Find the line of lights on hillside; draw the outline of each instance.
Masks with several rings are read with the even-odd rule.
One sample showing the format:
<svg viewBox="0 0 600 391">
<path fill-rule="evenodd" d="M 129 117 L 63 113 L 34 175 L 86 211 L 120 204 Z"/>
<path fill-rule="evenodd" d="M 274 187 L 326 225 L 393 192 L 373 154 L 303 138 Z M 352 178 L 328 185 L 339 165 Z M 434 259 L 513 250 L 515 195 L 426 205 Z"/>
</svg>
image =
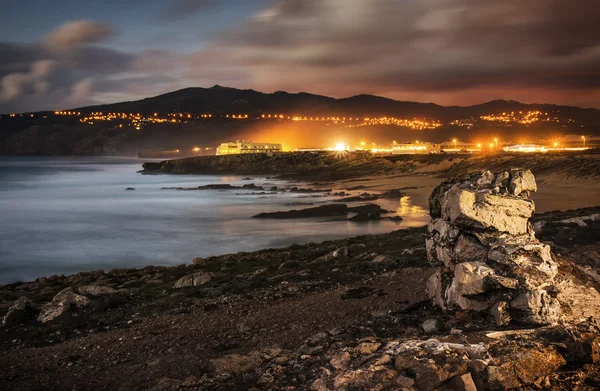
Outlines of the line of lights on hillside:
<svg viewBox="0 0 600 391">
<path fill-rule="evenodd" d="M 252 116 L 246 113 L 220 114 L 205 113 L 195 114 L 188 112 L 172 112 L 165 115 L 156 112 L 147 116 L 139 113 L 109 112 L 111 113 L 93 112 L 83 115 L 80 111 L 67 110 L 53 112 L 58 116 L 72 116 L 79 117 L 80 122 L 92 125 L 99 122 L 108 121 L 122 121 L 118 127 L 133 126 L 140 131 L 146 124 L 163 123 L 182 123 L 194 120 L 211 119 L 215 118 L 239 120 L 264 120 L 321 122 L 334 125 L 342 124 L 348 127 L 383 125 L 389 125 L 408 128 L 414 130 L 429 130 L 438 128 L 444 125 L 441 121 L 432 119 L 409 118 L 401 118 L 384 116 L 380 117 L 330 116 L 315 116 L 276 114 L 261 114 L 257 116 Z M 530 111 L 506 112 L 484 115 L 477 118 L 459 119 L 445 123 L 450 125 L 470 128 L 480 121 L 493 122 L 510 126 L 514 123 L 529 125 L 539 122 L 561 122 L 557 114 L 534 110 Z M 13 114 L 9 117 L 35 117 L 34 113 Z M 580 124 L 583 128 L 584 124 L 571 119 L 561 121 L 565 124 Z"/>
</svg>

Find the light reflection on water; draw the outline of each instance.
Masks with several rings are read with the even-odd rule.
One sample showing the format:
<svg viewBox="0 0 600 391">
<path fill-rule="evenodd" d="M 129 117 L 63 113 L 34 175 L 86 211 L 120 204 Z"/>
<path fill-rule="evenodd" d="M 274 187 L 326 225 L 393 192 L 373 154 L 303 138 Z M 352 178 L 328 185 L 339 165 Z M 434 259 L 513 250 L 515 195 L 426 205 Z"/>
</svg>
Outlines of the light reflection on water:
<svg viewBox="0 0 600 391">
<path fill-rule="evenodd" d="M 151 264 L 172 264 L 189 263 L 195 256 L 206 256 L 335 239 L 365 234 L 377 234 L 407 227 L 424 225 L 428 221 L 426 210 L 408 197 L 403 197 L 400 202 L 387 200 L 377 202 L 384 208 L 397 212 L 405 219 L 401 222 L 384 221 L 359 224 L 345 221 L 334 222 L 323 219 L 279 220 L 252 219 L 251 215 L 295 208 L 283 204 L 296 201 L 326 203 L 330 198 L 303 198 L 298 194 L 256 195 L 238 195 L 250 191 L 190 191 L 160 190 L 161 187 L 191 187 L 213 183 L 247 184 L 254 182 L 257 186 L 267 182 L 279 187 L 291 184 L 261 177 L 247 182 L 240 177 L 180 176 L 144 176 L 136 173 L 141 167 L 141 162 L 135 159 L 95 158 L 0 158 L 0 278 L 0 283 L 32 279 L 40 276 L 119 267 L 141 267 Z M 134 187 L 136 191 L 125 191 L 125 187 Z"/>
</svg>

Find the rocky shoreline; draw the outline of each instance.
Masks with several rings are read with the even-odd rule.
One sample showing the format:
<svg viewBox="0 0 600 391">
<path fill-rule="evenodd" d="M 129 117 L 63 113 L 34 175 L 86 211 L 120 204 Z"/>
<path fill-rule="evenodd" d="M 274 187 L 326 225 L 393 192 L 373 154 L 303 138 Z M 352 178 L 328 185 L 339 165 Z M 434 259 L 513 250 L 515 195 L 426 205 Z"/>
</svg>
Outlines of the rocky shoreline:
<svg viewBox="0 0 600 391">
<path fill-rule="evenodd" d="M 452 177 L 463 173 L 481 170 L 504 171 L 514 167 L 526 167 L 532 170 L 536 175 L 554 173 L 577 178 L 600 176 L 600 149 L 594 149 L 584 153 L 559 152 L 543 154 L 495 154 L 491 155 L 457 154 L 405 155 L 374 155 L 369 152 L 361 153 L 295 153 L 206 156 L 144 163 L 141 173 L 149 175 L 156 174 L 240 175 L 263 175 L 297 179 L 316 180 L 336 180 L 381 175 L 404 175 L 415 172 L 443 177 Z"/>
<path fill-rule="evenodd" d="M 600 332 L 597 320 L 600 315 L 600 207 L 564 212 L 553 212 L 531 216 L 531 229 L 541 244 L 551 249 L 557 272 L 552 283 L 561 308 L 560 323 L 553 319 L 536 324 L 520 322 L 498 325 L 493 314 L 473 308 L 461 308 L 462 298 L 442 304 L 459 307 L 449 311 L 433 305 L 426 287 L 439 266 L 426 245 L 434 231 L 425 227 L 321 243 L 196 259 L 189 265 L 89 272 L 68 276 L 55 276 L 0 286 L 0 315 L 3 319 L 0 342 L 0 386 L 4 389 L 185 390 L 430 390 L 519 389 L 592 390 L 600 386 Z M 483 292 L 466 293 L 465 298 L 481 300 Z M 447 243 L 436 242 L 440 249 Z"/>
</svg>

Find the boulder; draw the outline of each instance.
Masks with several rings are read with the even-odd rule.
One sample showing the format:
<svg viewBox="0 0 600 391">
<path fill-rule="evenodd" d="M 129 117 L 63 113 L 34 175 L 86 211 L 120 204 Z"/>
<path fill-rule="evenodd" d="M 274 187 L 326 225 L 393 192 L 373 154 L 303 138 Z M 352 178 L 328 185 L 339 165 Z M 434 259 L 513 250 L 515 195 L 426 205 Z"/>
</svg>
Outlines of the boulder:
<svg viewBox="0 0 600 391">
<path fill-rule="evenodd" d="M 458 227 L 486 229 L 491 229 L 516 235 L 528 233 L 528 219 L 533 215 L 534 207 L 533 201 L 517 198 L 507 198 L 497 195 L 476 192 L 471 190 L 467 190 L 455 185 L 448 192 L 442 205 L 442 214 L 448 216 L 450 223 Z"/>
<path fill-rule="evenodd" d="M 96 285 L 87 285 L 83 286 L 73 287 L 66 288 L 54 296 L 51 302 L 43 306 L 38 318 L 40 322 L 45 323 L 55 319 L 65 313 L 74 309 L 86 307 L 92 305 L 95 310 L 101 310 L 118 305 L 123 301 L 124 297 L 114 289 L 106 286 Z"/>
<path fill-rule="evenodd" d="M 180 278 L 174 283 L 173 288 L 178 289 L 188 287 L 192 287 L 201 285 L 205 284 L 209 282 L 214 278 L 214 274 L 209 272 L 195 272 L 197 273 L 190 274 Z"/>
<path fill-rule="evenodd" d="M 91 304 L 91 300 L 85 296 L 75 293 L 72 288 L 66 288 L 57 294 L 50 303 L 46 304 L 42 309 L 38 317 L 38 321 L 45 323 L 55 319 L 74 308 L 80 308 L 85 307 Z"/>
<path fill-rule="evenodd" d="M 26 297 L 22 296 L 13 303 L 9 308 L 2 321 L 3 326 L 11 325 L 21 323 L 29 319 L 34 318 L 37 311 L 30 300 Z"/>
<path fill-rule="evenodd" d="M 258 352 L 253 352 L 247 355 L 233 354 L 210 360 L 208 364 L 208 368 L 209 372 L 219 375 L 238 375 L 251 370 L 259 366 L 262 362 L 262 355 Z"/>
</svg>

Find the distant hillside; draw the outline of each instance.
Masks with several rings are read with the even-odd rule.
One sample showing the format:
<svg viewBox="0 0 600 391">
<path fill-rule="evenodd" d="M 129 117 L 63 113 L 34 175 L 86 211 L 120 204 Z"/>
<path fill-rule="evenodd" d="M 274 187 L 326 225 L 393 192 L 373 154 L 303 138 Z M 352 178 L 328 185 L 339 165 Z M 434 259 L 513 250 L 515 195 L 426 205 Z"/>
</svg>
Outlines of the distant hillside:
<svg viewBox="0 0 600 391">
<path fill-rule="evenodd" d="M 181 151 L 181 156 L 215 153 L 213 149 L 223 141 L 240 139 L 281 143 L 287 151 L 302 147 L 323 148 L 342 142 L 355 146 L 364 143 L 370 148 L 388 145 L 393 141 L 406 142 L 418 140 L 440 143 L 454 139 L 469 143 L 487 143 L 497 137 L 503 143 L 549 142 L 580 143 L 582 136 L 587 136 L 588 145 L 598 145 L 596 137 L 600 137 L 600 110 L 542 104 L 524 104 L 516 101 L 496 100 L 478 105 L 463 107 L 401 101 L 370 95 L 361 95 L 340 99 L 306 93 L 289 93 L 281 91 L 268 94 L 255 91 L 216 86 L 209 88 L 189 88 L 137 101 L 76 108 L 67 112 L 47 112 L 0 115 L 0 154 L 21 155 L 132 155 L 152 153 L 159 151 Z M 311 117 L 342 117 L 342 120 L 311 120 Z M 258 120 L 263 115 L 278 114 L 286 117 Z M 116 112 L 141 114 L 116 117 L 106 114 Z M 233 114 L 247 114 L 245 120 L 233 119 Z M 293 116 L 308 117 L 306 121 L 294 121 Z M 89 118 L 92 111 L 105 113 Z M 528 120 L 530 114 L 536 116 L 535 120 Z M 208 119 L 201 114 L 212 114 Z M 352 118 L 346 122 L 343 117 Z"/>
<path fill-rule="evenodd" d="M 533 110 L 557 113 L 579 121 L 600 122 L 600 110 L 545 104 L 526 104 L 514 101 L 496 100 L 473 106 L 442 106 L 437 104 L 400 101 L 372 95 L 360 95 L 339 99 L 306 93 L 290 93 L 279 91 L 268 94 L 252 90 L 243 90 L 215 85 L 210 88 L 188 88 L 153 97 L 135 101 L 84 107 L 74 109 L 83 113 L 96 112 L 125 112 L 139 113 L 147 115 L 156 112 L 181 112 L 223 114 L 230 113 L 243 113 L 251 116 L 266 113 L 280 113 L 288 115 L 331 115 L 364 117 L 385 116 L 393 116 L 403 118 L 425 117 L 447 121 L 503 112 Z"/>
</svg>

